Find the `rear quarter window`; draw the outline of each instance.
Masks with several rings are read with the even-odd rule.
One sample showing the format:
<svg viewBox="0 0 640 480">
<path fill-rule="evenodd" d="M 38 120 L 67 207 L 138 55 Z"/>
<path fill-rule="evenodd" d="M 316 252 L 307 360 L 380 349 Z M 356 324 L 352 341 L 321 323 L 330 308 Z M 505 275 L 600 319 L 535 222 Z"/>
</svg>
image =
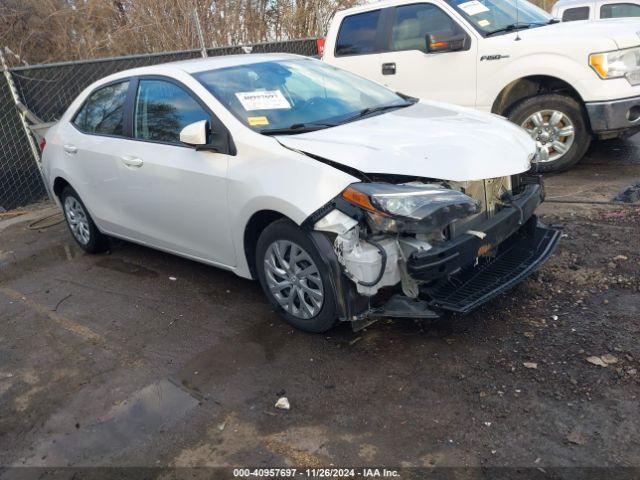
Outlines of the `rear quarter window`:
<svg viewBox="0 0 640 480">
<path fill-rule="evenodd" d="M 380 10 L 376 10 L 349 16 L 344 18 L 342 22 L 338 33 L 335 52 L 335 56 L 358 55 L 372 53 L 376 53 L 376 36 L 380 14 Z"/>
<path fill-rule="evenodd" d="M 640 16 L 640 5 L 629 3 L 613 3 L 611 4 L 606 4 L 601 6 L 600 11 L 600 18 L 606 19 L 607 18 L 634 17 Z"/>
<path fill-rule="evenodd" d="M 562 15 L 562 21 L 570 21 L 587 20 L 589 17 L 589 12 L 590 10 L 588 6 L 580 7 L 570 8 L 565 10 Z"/>
<path fill-rule="evenodd" d="M 129 81 L 124 81 L 100 88 L 92 93 L 85 102 L 74 118 L 73 123 L 77 128 L 86 133 L 90 133 L 106 135 L 123 136 L 124 132 L 124 109 L 129 85 Z"/>
</svg>

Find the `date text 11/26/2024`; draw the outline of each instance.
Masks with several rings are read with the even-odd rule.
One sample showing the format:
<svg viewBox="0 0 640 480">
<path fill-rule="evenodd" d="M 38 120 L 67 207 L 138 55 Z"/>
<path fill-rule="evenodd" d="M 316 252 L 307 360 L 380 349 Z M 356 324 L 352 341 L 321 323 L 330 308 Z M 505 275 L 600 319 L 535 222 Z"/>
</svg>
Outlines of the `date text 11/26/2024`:
<svg viewBox="0 0 640 480">
<path fill-rule="evenodd" d="M 237 478 L 281 478 L 288 477 L 293 478 L 297 477 L 308 478 L 399 478 L 401 473 L 395 469 L 379 468 L 279 468 L 237 468 L 233 470 L 233 476 Z"/>
</svg>

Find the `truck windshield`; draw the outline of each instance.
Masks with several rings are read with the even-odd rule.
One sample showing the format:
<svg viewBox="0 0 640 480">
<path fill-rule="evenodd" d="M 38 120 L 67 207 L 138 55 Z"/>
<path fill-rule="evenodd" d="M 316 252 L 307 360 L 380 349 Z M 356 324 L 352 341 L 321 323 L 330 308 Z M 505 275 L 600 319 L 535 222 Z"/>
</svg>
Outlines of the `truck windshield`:
<svg viewBox="0 0 640 480">
<path fill-rule="evenodd" d="M 415 99 L 409 99 L 371 81 L 312 59 L 298 59 L 270 61 L 240 65 L 193 74 L 217 99 L 245 125 L 261 133 L 268 134 L 302 133 L 306 131 L 326 128 L 414 103 Z"/>
<path fill-rule="evenodd" d="M 445 0 L 464 17 L 484 36 L 488 36 L 506 33 L 517 30 L 546 25 L 554 22 L 552 16 L 526 0 Z"/>
</svg>

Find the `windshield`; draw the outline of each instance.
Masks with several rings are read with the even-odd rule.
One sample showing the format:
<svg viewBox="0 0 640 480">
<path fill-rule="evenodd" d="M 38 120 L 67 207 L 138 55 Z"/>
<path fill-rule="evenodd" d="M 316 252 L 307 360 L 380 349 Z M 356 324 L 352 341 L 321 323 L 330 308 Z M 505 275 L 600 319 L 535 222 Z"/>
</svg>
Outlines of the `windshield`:
<svg viewBox="0 0 640 480">
<path fill-rule="evenodd" d="M 248 64 L 207 71 L 194 75 L 220 102 L 248 127 L 260 132 L 297 133 L 314 128 L 325 128 L 362 117 L 369 113 L 390 108 L 398 108 L 409 104 L 405 98 L 373 82 L 313 59 L 293 59 Z M 292 132 L 279 132 L 288 129 Z"/>
<path fill-rule="evenodd" d="M 528 28 L 548 24 L 552 19 L 551 15 L 526 0 L 447 0 L 447 2 L 463 16 L 484 36 L 496 33 L 505 33 L 520 28 Z"/>
</svg>

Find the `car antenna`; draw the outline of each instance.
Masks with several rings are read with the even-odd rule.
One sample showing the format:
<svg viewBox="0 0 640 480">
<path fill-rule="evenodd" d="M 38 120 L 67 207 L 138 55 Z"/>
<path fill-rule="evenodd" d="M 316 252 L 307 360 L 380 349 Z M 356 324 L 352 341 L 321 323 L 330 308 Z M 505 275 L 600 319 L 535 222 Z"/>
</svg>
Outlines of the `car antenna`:
<svg viewBox="0 0 640 480">
<path fill-rule="evenodd" d="M 520 41 L 521 39 L 519 35 L 519 27 L 518 29 L 519 23 L 519 5 L 518 0 L 515 0 L 516 16 L 516 36 L 515 41 Z"/>
</svg>

